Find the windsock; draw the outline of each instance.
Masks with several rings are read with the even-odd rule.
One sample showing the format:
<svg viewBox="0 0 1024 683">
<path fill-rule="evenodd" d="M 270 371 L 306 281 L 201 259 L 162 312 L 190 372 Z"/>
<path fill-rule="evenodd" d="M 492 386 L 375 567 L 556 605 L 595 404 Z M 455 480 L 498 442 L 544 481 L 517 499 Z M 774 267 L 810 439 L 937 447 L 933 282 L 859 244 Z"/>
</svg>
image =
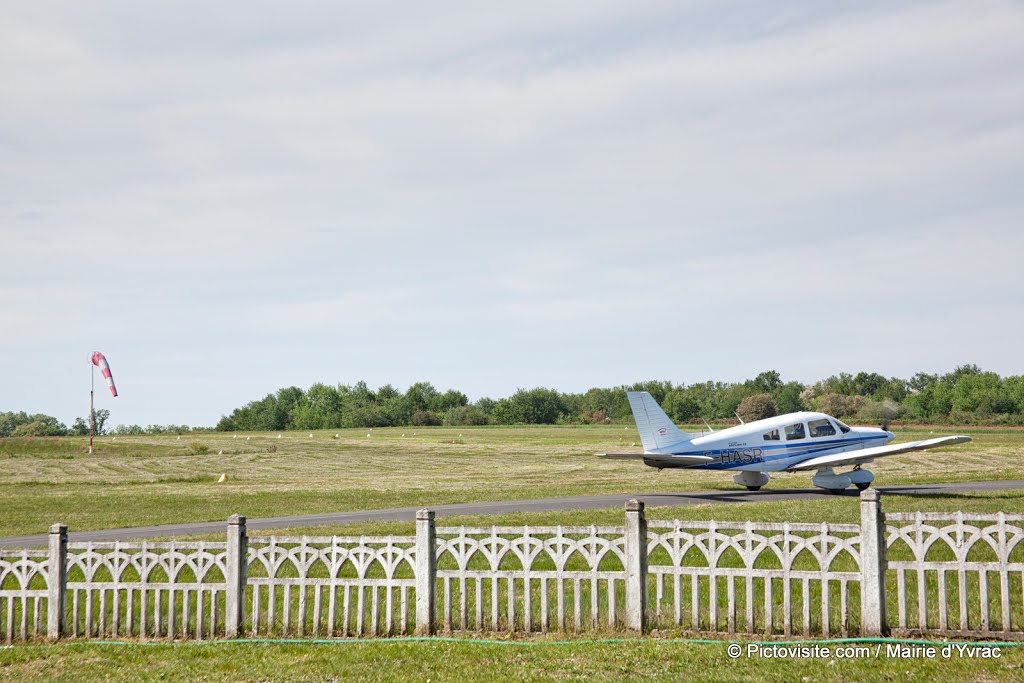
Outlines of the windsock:
<svg viewBox="0 0 1024 683">
<path fill-rule="evenodd" d="M 103 376 L 109 388 L 111 393 L 115 397 L 119 396 L 107 361 L 104 355 L 100 352 L 97 351 L 92 354 L 91 359 L 92 363 L 100 368 Z"/>
</svg>

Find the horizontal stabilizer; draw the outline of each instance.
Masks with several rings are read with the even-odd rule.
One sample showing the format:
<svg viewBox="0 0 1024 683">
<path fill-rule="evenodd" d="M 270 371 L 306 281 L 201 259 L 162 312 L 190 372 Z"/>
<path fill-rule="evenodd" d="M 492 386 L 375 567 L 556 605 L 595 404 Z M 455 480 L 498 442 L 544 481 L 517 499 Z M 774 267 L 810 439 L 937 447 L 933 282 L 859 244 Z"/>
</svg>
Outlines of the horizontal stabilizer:
<svg viewBox="0 0 1024 683">
<path fill-rule="evenodd" d="M 714 458 L 706 456 L 688 455 L 653 454 L 649 453 L 642 454 L 632 453 L 600 453 L 595 456 L 607 459 L 628 459 L 643 460 L 651 462 L 660 462 L 671 463 L 677 466 L 684 466 L 705 464 L 714 460 Z"/>
<path fill-rule="evenodd" d="M 788 468 L 791 471 L 797 471 L 862 464 L 869 462 L 877 458 L 969 442 L 973 439 L 968 436 L 948 436 L 927 440 L 882 446 L 822 456 L 803 461 Z"/>
</svg>

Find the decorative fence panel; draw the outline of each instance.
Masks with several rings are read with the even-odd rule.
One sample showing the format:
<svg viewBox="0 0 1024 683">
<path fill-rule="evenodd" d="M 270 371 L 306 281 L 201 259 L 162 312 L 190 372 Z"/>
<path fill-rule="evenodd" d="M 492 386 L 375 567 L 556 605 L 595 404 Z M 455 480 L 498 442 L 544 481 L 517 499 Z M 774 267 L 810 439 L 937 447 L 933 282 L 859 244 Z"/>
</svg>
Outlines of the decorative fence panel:
<svg viewBox="0 0 1024 683">
<path fill-rule="evenodd" d="M 881 513 L 880 494 L 871 488 L 860 495 L 861 524 L 647 521 L 641 501 L 627 502 L 624 526 L 436 527 L 433 511 L 418 511 L 415 536 L 287 537 L 248 540 L 244 516 L 228 519 L 226 542 L 114 543 L 68 543 L 65 525 L 50 528 L 48 550 L 0 551 L 0 638 L 8 643 L 42 637 L 131 637 L 179 639 L 251 636 L 333 637 L 487 631 L 533 632 L 624 629 L 642 633 L 652 627 L 721 633 L 884 635 L 891 630 L 1024 638 L 1024 515 L 947 513 Z"/>
<path fill-rule="evenodd" d="M 253 635 L 337 636 L 389 635 L 410 633 L 414 623 L 416 537 L 272 537 L 267 541 L 250 541 L 248 551 L 247 595 L 248 631 Z"/>
<path fill-rule="evenodd" d="M 226 563 L 227 544 L 202 542 L 134 543 L 112 542 L 108 543 L 67 543 L 66 630 L 71 636 L 100 637 L 130 636 L 204 639 L 225 635 Z"/>
<path fill-rule="evenodd" d="M 886 552 L 888 568 L 888 609 L 896 618 L 893 627 L 903 631 L 933 632 L 964 635 L 994 635 L 1021 637 L 1024 630 L 1024 514 L 919 513 L 886 513 Z"/>
<path fill-rule="evenodd" d="M 445 631 L 497 631 L 546 632 L 551 629 L 579 631 L 607 626 L 613 628 L 622 620 L 617 616 L 625 600 L 624 527 L 558 527 L 437 528 L 437 586 L 441 600 L 439 620 Z"/>
<path fill-rule="evenodd" d="M 9 644 L 15 639 L 24 640 L 45 634 L 43 616 L 47 608 L 48 589 L 49 555 L 47 550 L 28 550 L 8 551 L 0 550 L 0 636 Z"/>
<path fill-rule="evenodd" d="M 653 594 L 654 624 L 682 626 L 695 631 L 762 633 L 847 634 L 859 627 L 855 606 L 859 605 L 860 569 L 860 525 L 843 524 L 812 524 L 733 522 L 689 522 L 677 521 L 648 521 L 648 572 Z"/>
</svg>

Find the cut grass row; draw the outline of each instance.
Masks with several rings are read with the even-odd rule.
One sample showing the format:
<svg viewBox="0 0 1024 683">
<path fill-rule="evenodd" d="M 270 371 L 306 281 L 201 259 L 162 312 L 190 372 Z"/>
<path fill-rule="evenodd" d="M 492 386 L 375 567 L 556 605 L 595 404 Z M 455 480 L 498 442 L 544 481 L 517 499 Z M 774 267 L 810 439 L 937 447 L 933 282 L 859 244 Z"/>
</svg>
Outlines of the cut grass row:
<svg viewBox="0 0 1024 683">
<path fill-rule="evenodd" d="M 1004 648 L 996 660 L 963 657 L 902 659 L 887 657 L 884 645 L 878 657 L 870 655 L 847 660 L 836 657 L 764 659 L 728 656 L 725 643 L 701 644 L 655 639 L 631 639 L 618 642 L 576 641 L 568 644 L 543 641 L 510 643 L 451 641 L 396 641 L 272 644 L 268 643 L 67 645 L 0 649 L 0 680 L 64 680 L 73 671 L 76 681 L 144 680 L 264 681 L 269 680 L 482 681 L 505 680 L 544 681 L 585 680 L 700 680 L 733 681 L 793 680 L 808 682 L 844 680 L 875 681 L 937 681 L 964 682 L 1020 680 L 1024 659 L 1024 648 Z"/>
</svg>

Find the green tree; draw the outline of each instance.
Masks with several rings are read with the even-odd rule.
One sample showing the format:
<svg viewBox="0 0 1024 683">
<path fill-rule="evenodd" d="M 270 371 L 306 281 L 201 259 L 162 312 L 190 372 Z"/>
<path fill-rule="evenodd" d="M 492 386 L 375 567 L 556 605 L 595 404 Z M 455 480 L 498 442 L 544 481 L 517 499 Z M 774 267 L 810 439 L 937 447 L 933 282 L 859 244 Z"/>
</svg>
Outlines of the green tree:
<svg viewBox="0 0 1024 683">
<path fill-rule="evenodd" d="M 1005 391 L 1001 378 L 996 373 L 977 370 L 976 366 L 972 366 L 975 371 L 958 374 L 953 381 L 952 392 L 952 409 L 964 413 L 968 413 L 983 417 L 988 417 L 994 414 L 1013 412 L 1014 402 L 1009 392 Z"/>
<path fill-rule="evenodd" d="M 629 386 L 628 391 L 648 391 L 654 399 L 660 404 L 664 401 L 666 395 L 672 390 L 673 386 L 670 381 L 647 380 L 649 381 L 639 382 Z"/>
<path fill-rule="evenodd" d="M 376 395 L 378 401 L 385 401 L 401 397 L 401 393 L 390 384 L 385 384 L 377 390 Z"/>
<path fill-rule="evenodd" d="M 302 429 L 327 429 L 339 427 L 341 422 L 342 400 L 338 388 L 319 383 L 311 386 L 299 403 L 291 412 L 290 419 L 295 428 Z"/>
<path fill-rule="evenodd" d="M 780 374 L 774 370 L 759 373 L 753 380 L 746 382 L 750 389 L 756 392 L 767 394 L 772 394 L 782 386 Z"/>
<path fill-rule="evenodd" d="M 690 391 L 676 386 L 666 397 L 662 406 L 666 413 L 675 423 L 689 423 L 700 419 L 700 405 L 696 397 Z"/>
<path fill-rule="evenodd" d="M 17 427 L 34 421 L 24 410 L 19 412 L 6 412 L 0 413 L 0 437 L 4 437 L 11 436 Z"/>
<path fill-rule="evenodd" d="M 778 412 L 782 414 L 801 411 L 806 409 L 801 396 L 806 388 L 799 382 L 793 381 L 780 386 L 773 392 L 773 396 Z"/>
<path fill-rule="evenodd" d="M 104 435 L 107 433 L 106 426 L 110 416 L 110 411 L 107 409 L 94 410 L 94 435 Z"/>
<path fill-rule="evenodd" d="M 429 407 L 431 411 L 442 415 L 452 408 L 468 405 L 468 397 L 463 393 L 456 390 L 449 390 L 442 394 L 436 394 L 429 402 Z"/>
<path fill-rule="evenodd" d="M 87 436 L 89 432 L 89 425 L 87 419 L 78 416 L 69 430 L 69 435 L 74 436 Z"/>
<path fill-rule="evenodd" d="M 867 396 L 875 396 L 881 388 L 887 384 L 888 380 L 883 376 L 877 373 L 860 372 L 854 378 L 854 393 L 858 395 Z"/>
<path fill-rule="evenodd" d="M 120 436 L 124 435 L 127 436 L 134 436 L 146 434 L 146 431 L 139 425 L 126 425 L 120 424 L 110 431 L 112 434 Z"/>
<path fill-rule="evenodd" d="M 834 393 L 846 395 L 854 395 L 857 393 L 856 388 L 856 383 L 853 376 L 848 373 L 842 372 L 837 375 L 833 375 L 819 383 L 820 387 L 819 395 Z"/>
<path fill-rule="evenodd" d="M 922 372 L 917 372 L 907 383 L 910 390 L 917 392 L 923 391 L 926 387 L 938 381 L 938 376 L 933 374 L 929 374 Z"/>
<path fill-rule="evenodd" d="M 499 424 L 555 424 L 566 412 L 566 405 L 560 393 L 552 389 L 540 388 L 520 389 L 507 399 L 503 399 L 497 403 L 492 414 L 494 421 Z"/>
<path fill-rule="evenodd" d="M 223 417 L 218 424 L 218 429 L 226 431 L 275 431 L 285 429 L 288 421 L 288 409 L 281 405 L 277 394 L 269 394 L 260 400 L 251 402 L 240 408 L 234 410 L 230 416 Z"/>
<path fill-rule="evenodd" d="M 495 400 L 488 397 L 480 397 L 473 405 L 490 418 L 497 403 Z"/>
</svg>

